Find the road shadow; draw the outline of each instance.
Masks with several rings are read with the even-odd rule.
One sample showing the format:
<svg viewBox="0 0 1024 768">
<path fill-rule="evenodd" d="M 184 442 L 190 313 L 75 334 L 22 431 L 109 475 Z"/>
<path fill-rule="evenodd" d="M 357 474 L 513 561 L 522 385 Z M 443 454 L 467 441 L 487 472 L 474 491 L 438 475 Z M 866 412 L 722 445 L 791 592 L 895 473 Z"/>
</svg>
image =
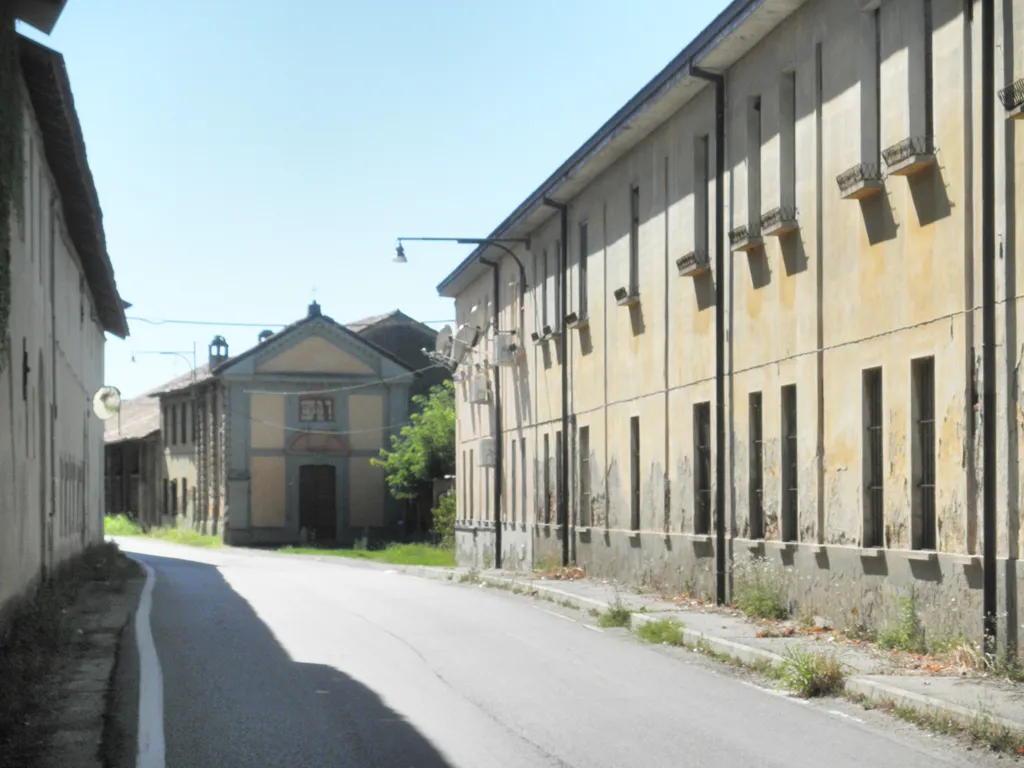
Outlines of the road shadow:
<svg viewBox="0 0 1024 768">
<path fill-rule="evenodd" d="M 373 690 L 332 666 L 294 661 L 244 598 L 234 591 L 214 565 L 146 554 L 132 555 L 157 570 L 152 625 L 163 674 L 166 765 L 202 768 L 336 768 L 340 766 L 447 768 L 451 765 L 433 744 L 398 712 L 388 707 Z"/>
</svg>

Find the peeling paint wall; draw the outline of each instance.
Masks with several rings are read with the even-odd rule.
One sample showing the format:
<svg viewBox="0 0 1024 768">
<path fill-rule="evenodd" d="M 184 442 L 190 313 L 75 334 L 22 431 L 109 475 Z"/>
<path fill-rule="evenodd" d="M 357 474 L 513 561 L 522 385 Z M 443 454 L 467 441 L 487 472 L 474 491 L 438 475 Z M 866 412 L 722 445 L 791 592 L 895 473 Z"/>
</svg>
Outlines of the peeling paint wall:
<svg viewBox="0 0 1024 768">
<path fill-rule="evenodd" d="M 579 224 L 587 223 L 587 327 L 567 330 L 569 372 L 570 520 L 579 520 L 580 428 L 589 429 L 590 529 L 570 532 L 575 559 L 594 573 L 641 582 L 713 588 L 712 551 L 695 531 L 694 405 L 709 402 L 714 427 L 715 280 L 722 281 L 726 327 L 726 444 L 711 449 L 726 451 L 728 536 L 743 540 L 755 535 L 751 525 L 751 393 L 762 393 L 763 509 L 766 540 L 782 538 L 784 456 L 782 387 L 796 386 L 796 550 L 793 598 L 824 612 L 883 603 L 913 587 L 937 605 L 955 603 L 969 635 L 977 628 L 980 584 L 971 571 L 980 547 L 980 351 L 980 199 L 980 20 L 965 18 L 962 0 L 931 0 L 931 120 L 924 98 L 927 75 L 923 0 L 891 0 L 881 6 L 879 135 L 875 137 L 874 16 L 846 0 L 810 0 L 727 71 L 726 230 L 753 223 L 775 206 L 794 203 L 798 229 L 749 253 L 729 252 L 727 232 L 714 233 L 714 91 L 707 87 L 578 193 L 569 203 L 568 310 L 582 315 Z M 501 369 L 506 440 L 526 440 L 529 454 L 528 530 L 534 558 L 558 553 L 558 533 L 544 529 L 543 440 L 548 435 L 552 484 L 556 484 L 555 433 L 561 429 L 561 362 L 557 338 L 533 344 L 529 334 L 541 331 L 545 295 L 551 326 L 559 220 L 555 209 L 518 252 L 530 275 L 520 337 L 525 351 L 514 368 Z M 1019 380 L 1024 334 L 1015 306 L 1024 292 L 1024 270 L 1015 266 L 1024 195 L 1016 171 L 1024 152 L 1019 122 L 1002 123 L 1004 109 L 997 104 L 999 354 L 998 413 L 999 556 L 1016 558 L 1024 542 L 1018 514 L 1024 495 L 1019 458 L 1024 447 L 1024 397 Z M 906 554 L 921 538 L 916 517 L 914 359 L 934 358 L 935 559 L 923 566 Z M 864 370 L 881 368 L 884 557 L 861 556 L 867 514 Z M 911 176 L 889 175 L 877 197 L 843 200 L 836 176 L 860 163 L 879 163 L 878 151 L 925 133 L 932 126 L 936 163 Z M 1024 77 L 1019 41 L 1024 33 L 1024 2 L 997 3 L 997 86 Z M 725 274 L 680 277 L 675 260 L 701 247 L 704 227 L 712 256 L 716 237 L 726 240 Z M 613 291 L 630 285 L 630 186 L 640 188 L 637 306 L 619 306 Z M 630 532 L 631 457 L 630 419 L 640 419 L 640 536 Z M 459 404 L 460 452 L 490 430 L 490 408 Z M 486 274 L 455 300 L 461 319 L 493 289 Z M 760 98 L 760 166 L 747 157 L 754 97 Z M 707 222 L 699 221 L 700 151 L 708 135 Z M 491 474 L 477 469 L 472 491 L 476 510 Z M 504 301 L 502 325 L 517 322 L 512 298 Z M 502 274 L 515 277 L 512 260 L 502 259 Z M 546 290 L 539 282 L 547 262 Z"/>
</svg>

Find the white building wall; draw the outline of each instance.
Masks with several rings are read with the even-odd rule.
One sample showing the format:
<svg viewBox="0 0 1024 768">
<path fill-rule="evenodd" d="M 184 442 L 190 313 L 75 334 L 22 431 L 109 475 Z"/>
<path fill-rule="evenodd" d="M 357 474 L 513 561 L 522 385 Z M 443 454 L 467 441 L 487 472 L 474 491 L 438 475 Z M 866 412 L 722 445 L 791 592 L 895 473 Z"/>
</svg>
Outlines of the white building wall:
<svg viewBox="0 0 1024 768">
<path fill-rule="evenodd" d="M 0 374 L 0 532 L 0 615 L 46 573 L 102 538 L 103 480 L 102 424 L 91 412 L 91 397 L 103 383 L 104 337 L 79 259 L 65 229 L 62 205 L 46 162 L 41 135 L 25 94 L 25 171 L 23 217 L 13 222 L 10 248 L 12 305 L 8 330 L 8 354 Z"/>
</svg>

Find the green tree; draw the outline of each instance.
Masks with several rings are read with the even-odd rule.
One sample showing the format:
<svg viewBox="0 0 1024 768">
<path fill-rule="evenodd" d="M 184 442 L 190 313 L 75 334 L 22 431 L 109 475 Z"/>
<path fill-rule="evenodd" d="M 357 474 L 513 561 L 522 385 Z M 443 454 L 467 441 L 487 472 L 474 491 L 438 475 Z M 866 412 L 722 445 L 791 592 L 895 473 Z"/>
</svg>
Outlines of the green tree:
<svg viewBox="0 0 1024 768">
<path fill-rule="evenodd" d="M 413 398 L 413 412 L 410 425 L 403 427 L 399 435 L 391 436 L 391 450 L 381 449 L 380 458 L 370 460 L 373 465 L 383 468 L 391 494 L 395 499 L 415 499 L 429 481 L 455 472 L 455 429 L 454 386 L 451 381 L 445 381 L 431 389 L 428 395 L 420 395 Z"/>
</svg>

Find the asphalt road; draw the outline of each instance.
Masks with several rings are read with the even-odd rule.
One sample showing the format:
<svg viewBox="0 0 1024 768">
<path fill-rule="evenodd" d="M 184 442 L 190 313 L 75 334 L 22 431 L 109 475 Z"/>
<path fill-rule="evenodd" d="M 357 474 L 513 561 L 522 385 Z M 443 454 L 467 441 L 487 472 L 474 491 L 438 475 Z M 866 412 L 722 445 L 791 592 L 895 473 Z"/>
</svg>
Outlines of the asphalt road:
<svg viewBox="0 0 1024 768">
<path fill-rule="evenodd" d="M 151 623 L 163 679 L 163 723 L 167 766 L 174 768 L 500 767 L 507 768 L 638 766 L 829 768 L 1003 765 L 1007 762 L 838 700 L 804 703 L 771 691 L 753 677 L 682 650 L 646 647 L 623 630 L 600 631 L 588 615 L 473 585 L 429 580 L 344 561 L 325 563 L 265 553 L 197 550 L 140 539 L 121 543 L 155 571 Z"/>
</svg>

